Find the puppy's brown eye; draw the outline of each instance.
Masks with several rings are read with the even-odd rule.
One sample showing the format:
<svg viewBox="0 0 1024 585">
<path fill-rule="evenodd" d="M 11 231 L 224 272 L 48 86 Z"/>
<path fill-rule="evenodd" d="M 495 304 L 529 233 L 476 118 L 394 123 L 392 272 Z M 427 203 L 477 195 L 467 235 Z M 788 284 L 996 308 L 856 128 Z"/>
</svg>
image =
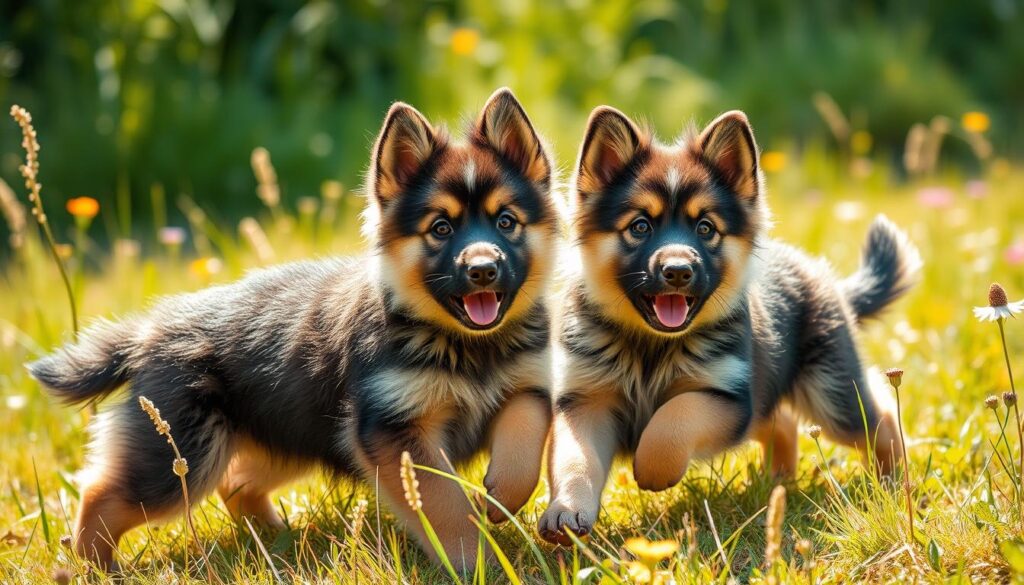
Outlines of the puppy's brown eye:
<svg viewBox="0 0 1024 585">
<path fill-rule="evenodd" d="M 706 239 L 712 237 L 716 231 L 714 225 L 710 220 L 706 219 L 701 219 L 698 223 L 696 227 L 696 233 L 701 237 Z"/>
<path fill-rule="evenodd" d="M 500 230 L 508 232 L 513 230 L 516 226 L 517 222 L 515 218 L 511 213 L 505 212 L 500 215 L 497 221 L 497 226 Z"/>
<path fill-rule="evenodd" d="M 447 238 L 453 233 L 453 227 L 446 219 L 438 219 L 431 225 L 431 231 L 434 236 L 440 238 Z"/>
<path fill-rule="evenodd" d="M 630 226 L 630 230 L 633 235 L 637 237 L 644 237 L 650 234 L 652 227 L 649 221 L 644 218 L 637 218 Z"/>
</svg>

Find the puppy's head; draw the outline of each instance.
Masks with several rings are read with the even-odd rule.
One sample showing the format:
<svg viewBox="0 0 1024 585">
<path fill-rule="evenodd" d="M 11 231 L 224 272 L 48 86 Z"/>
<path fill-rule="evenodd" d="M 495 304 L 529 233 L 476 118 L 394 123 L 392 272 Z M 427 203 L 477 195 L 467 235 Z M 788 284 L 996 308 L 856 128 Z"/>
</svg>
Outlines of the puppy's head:
<svg viewBox="0 0 1024 585">
<path fill-rule="evenodd" d="M 451 142 L 442 128 L 436 128 L 413 107 L 399 102 L 391 107 L 375 145 L 368 186 L 370 198 L 367 227 L 380 255 L 380 277 L 390 290 L 395 303 L 421 318 L 459 332 L 490 332 L 523 313 L 541 297 L 550 271 L 549 256 L 553 251 L 558 223 L 551 193 L 552 164 L 543 145 L 518 101 L 508 89 L 500 89 L 491 96 L 469 131 L 465 142 Z"/>
<path fill-rule="evenodd" d="M 581 249 L 586 291 L 606 316 L 622 324 L 663 335 L 678 335 L 701 323 L 712 322 L 727 312 L 743 288 L 748 260 L 759 237 L 766 230 L 768 215 L 761 186 L 757 147 L 745 114 L 736 111 L 723 114 L 698 134 L 692 133 L 670 146 L 661 145 L 618 110 L 600 106 L 590 117 L 578 164 L 574 224 Z"/>
</svg>

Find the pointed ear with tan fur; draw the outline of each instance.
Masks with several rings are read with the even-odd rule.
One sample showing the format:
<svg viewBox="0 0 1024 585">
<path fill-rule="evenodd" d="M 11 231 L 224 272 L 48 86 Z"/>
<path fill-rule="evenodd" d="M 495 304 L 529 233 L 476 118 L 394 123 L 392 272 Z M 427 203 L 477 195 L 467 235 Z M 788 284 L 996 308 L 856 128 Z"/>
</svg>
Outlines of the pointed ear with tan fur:
<svg viewBox="0 0 1024 585">
<path fill-rule="evenodd" d="M 706 127 L 699 137 L 698 142 L 703 159 L 716 170 L 721 178 L 736 194 L 746 198 L 756 198 L 759 192 L 758 165 L 758 150 L 751 127 L 745 114 L 740 111 L 730 111 L 718 117 Z"/>
<path fill-rule="evenodd" d="M 594 109 L 590 116 L 580 154 L 577 185 L 579 193 L 586 195 L 603 191 L 632 162 L 642 145 L 642 134 L 638 127 L 625 114 L 614 108 L 607 106 L 601 106 Z"/>
<path fill-rule="evenodd" d="M 488 145 L 532 182 L 544 182 L 550 178 L 551 165 L 543 145 L 519 101 L 508 88 L 500 88 L 489 98 L 476 123 L 477 139 Z"/>
<path fill-rule="evenodd" d="M 379 205 L 386 205 L 408 187 L 438 146 L 437 134 L 434 129 L 421 113 L 407 104 L 399 102 L 390 107 L 374 149 L 374 156 L 371 166 L 371 179 L 373 187 L 373 197 Z"/>
</svg>

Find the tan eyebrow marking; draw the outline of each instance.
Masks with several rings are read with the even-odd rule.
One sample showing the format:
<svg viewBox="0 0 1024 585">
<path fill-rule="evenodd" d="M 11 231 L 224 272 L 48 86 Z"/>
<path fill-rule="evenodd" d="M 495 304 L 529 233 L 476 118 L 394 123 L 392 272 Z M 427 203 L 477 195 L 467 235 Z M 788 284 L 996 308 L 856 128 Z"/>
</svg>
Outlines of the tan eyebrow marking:
<svg viewBox="0 0 1024 585">
<path fill-rule="evenodd" d="M 684 209 L 688 217 L 693 218 L 699 217 L 701 213 L 713 207 L 714 199 L 710 194 L 702 192 L 691 196 L 687 201 Z"/>
<path fill-rule="evenodd" d="M 428 200 L 426 206 L 426 210 L 418 225 L 420 233 L 426 231 L 433 223 L 437 218 L 438 213 L 446 215 L 450 218 L 458 218 L 463 212 L 464 207 L 457 197 L 447 192 L 434 192 Z"/>
<path fill-rule="evenodd" d="M 484 201 L 484 208 L 487 213 L 492 216 L 497 214 L 500 209 L 511 206 L 513 202 L 513 195 L 507 187 L 499 186 L 488 194 Z"/>
<path fill-rule="evenodd" d="M 642 191 L 630 196 L 629 201 L 632 206 L 643 210 L 653 217 L 659 217 L 663 212 L 665 207 L 665 203 L 662 197 L 655 193 L 648 191 Z"/>
</svg>

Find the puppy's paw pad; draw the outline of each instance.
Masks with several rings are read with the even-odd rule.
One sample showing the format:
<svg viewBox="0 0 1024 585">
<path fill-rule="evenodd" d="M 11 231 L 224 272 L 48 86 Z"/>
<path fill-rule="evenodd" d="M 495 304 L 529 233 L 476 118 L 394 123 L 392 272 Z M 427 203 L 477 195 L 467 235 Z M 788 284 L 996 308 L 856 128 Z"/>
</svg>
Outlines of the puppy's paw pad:
<svg viewBox="0 0 1024 585">
<path fill-rule="evenodd" d="M 595 518 L 586 512 L 575 510 L 563 504 L 552 503 L 542 516 L 538 523 L 538 532 L 543 539 L 554 544 L 568 546 L 572 544 L 572 540 L 566 533 L 571 532 L 581 538 L 588 536 L 593 529 Z"/>
</svg>

